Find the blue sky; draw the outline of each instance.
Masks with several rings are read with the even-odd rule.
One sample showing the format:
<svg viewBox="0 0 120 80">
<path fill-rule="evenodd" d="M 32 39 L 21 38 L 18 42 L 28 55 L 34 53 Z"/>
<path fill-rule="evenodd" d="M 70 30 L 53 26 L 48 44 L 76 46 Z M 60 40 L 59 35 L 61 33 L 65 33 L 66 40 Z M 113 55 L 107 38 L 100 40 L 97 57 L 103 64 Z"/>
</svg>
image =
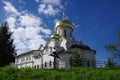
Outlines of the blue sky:
<svg viewBox="0 0 120 80">
<path fill-rule="evenodd" d="M 64 5 L 66 18 L 72 22 L 74 26 L 74 31 L 73 35 L 75 38 L 75 40 L 80 40 L 85 44 L 89 46 L 93 49 L 97 51 L 96 56 L 97 59 L 103 59 L 101 60 L 107 59 L 108 55 L 104 47 L 107 43 L 113 43 L 117 42 L 117 38 L 116 33 L 119 28 L 120 30 L 120 0 L 0 0 L 0 24 L 4 21 L 8 21 L 10 29 L 14 32 L 13 36 L 15 40 L 14 44 L 16 45 L 16 48 L 19 54 L 33 49 L 37 49 L 41 43 L 44 45 L 54 31 L 54 26 L 56 21 L 61 19 L 61 9 Z"/>
</svg>

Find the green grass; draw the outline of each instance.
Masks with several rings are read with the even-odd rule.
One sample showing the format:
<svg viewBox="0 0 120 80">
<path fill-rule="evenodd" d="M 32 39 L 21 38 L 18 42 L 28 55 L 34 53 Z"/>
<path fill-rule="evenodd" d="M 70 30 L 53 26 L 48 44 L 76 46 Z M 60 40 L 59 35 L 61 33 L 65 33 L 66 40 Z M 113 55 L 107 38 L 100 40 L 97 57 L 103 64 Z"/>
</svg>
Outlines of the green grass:
<svg viewBox="0 0 120 80">
<path fill-rule="evenodd" d="M 0 68 L 0 80 L 120 80 L 120 68 L 111 69 L 109 68 L 84 68 L 80 67 L 74 68 L 56 69 L 39 69 L 29 68 L 25 68 L 19 69 L 8 66 L 9 67 Z"/>
</svg>

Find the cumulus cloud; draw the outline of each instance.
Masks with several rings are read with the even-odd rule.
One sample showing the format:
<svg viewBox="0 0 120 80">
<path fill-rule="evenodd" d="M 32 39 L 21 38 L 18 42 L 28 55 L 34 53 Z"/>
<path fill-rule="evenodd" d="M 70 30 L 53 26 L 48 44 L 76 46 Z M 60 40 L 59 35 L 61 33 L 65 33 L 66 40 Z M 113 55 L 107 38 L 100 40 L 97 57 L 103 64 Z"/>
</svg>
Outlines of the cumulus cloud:
<svg viewBox="0 0 120 80">
<path fill-rule="evenodd" d="M 40 2 L 44 4 L 49 4 L 56 5 L 60 5 L 61 4 L 60 0 L 51 0 L 53 1 L 49 0 L 35 0 L 35 2 L 39 3 Z"/>
<path fill-rule="evenodd" d="M 54 1 L 48 0 L 41 0 L 41 4 L 39 4 L 38 11 L 40 13 L 42 13 L 46 15 L 53 16 L 57 15 L 60 11 L 61 5 L 60 0 L 52 0 Z"/>
<path fill-rule="evenodd" d="M 16 18 L 12 16 L 8 16 L 10 17 L 5 20 L 10 24 L 11 27 L 10 27 L 12 31 L 14 31 L 15 25 L 14 23 L 16 22 Z"/>
<path fill-rule="evenodd" d="M 60 5 L 60 0 L 51 0 L 53 1 L 49 0 L 43 0 L 41 1 L 45 4 L 51 4 L 56 5 Z"/>
<path fill-rule="evenodd" d="M 10 2 L 4 1 L 2 2 L 7 6 L 4 6 L 5 11 L 9 13 L 13 13 L 18 15 L 19 13 L 18 12 Z"/>
<path fill-rule="evenodd" d="M 59 10 L 58 8 L 54 8 L 54 6 L 49 4 L 49 5 L 44 4 L 40 4 L 38 10 L 39 13 L 43 13 L 50 16 L 52 15 L 53 16 L 57 14 L 58 14 Z"/>
<path fill-rule="evenodd" d="M 35 27 L 41 24 L 42 22 L 40 18 L 33 15 L 34 14 L 27 13 L 23 13 L 25 14 L 21 15 L 19 19 L 21 26 L 32 27 L 30 26 Z"/>
<path fill-rule="evenodd" d="M 33 14 L 26 11 L 19 11 L 9 2 L 3 1 L 4 5 L 5 3 L 4 9 L 8 14 L 9 12 L 9 16 L 7 16 L 6 20 L 8 23 L 11 30 L 14 31 L 13 38 L 14 36 L 14 44 L 16 45 L 16 49 L 18 54 L 31 50 L 38 49 L 40 44 L 42 43 L 44 46 L 46 42 L 44 39 L 45 37 L 43 36 L 49 36 L 51 34 L 51 30 L 46 28 L 46 29 L 42 26 L 43 22 L 42 24 L 42 19 L 38 17 Z"/>
</svg>

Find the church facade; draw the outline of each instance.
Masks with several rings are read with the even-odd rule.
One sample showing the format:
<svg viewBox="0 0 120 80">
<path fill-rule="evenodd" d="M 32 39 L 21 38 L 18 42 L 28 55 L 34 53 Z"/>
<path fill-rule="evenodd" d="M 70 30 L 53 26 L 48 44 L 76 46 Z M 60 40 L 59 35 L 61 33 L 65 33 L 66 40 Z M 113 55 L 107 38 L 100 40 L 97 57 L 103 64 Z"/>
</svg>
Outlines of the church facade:
<svg viewBox="0 0 120 80">
<path fill-rule="evenodd" d="M 60 68 L 71 67 L 70 64 L 70 58 L 77 50 L 77 52 L 80 56 L 80 58 L 82 61 L 82 65 L 88 67 L 95 67 L 95 62 L 96 58 L 95 57 L 96 51 L 91 49 L 91 48 L 86 45 L 81 41 L 75 41 L 73 35 L 72 35 L 74 27 L 72 23 L 63 17 L 61 21 L 56 22 L 55 27 L 55 31 L 54 33 L 46 44 L 45 46 L 41 45 L 40 46 L 38 50 L 33 50 L 16 56 L 15 61 L 15 63 L 16 67 L 21 68 L 27 67 L 44 68 L 48 69 L 53 68 Z"/>
</svg>

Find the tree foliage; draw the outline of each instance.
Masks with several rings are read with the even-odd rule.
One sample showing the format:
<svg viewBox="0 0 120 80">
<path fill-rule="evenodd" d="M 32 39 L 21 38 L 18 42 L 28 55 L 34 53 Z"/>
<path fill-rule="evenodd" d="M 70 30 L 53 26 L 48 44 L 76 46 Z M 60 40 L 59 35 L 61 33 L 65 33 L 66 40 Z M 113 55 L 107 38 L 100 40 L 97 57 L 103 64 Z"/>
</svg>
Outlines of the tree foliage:
<svg viewBox="0 0 120 80">
<path fill-rule="evenodd" d="M 69 60 L 71 67 L 76 67 L 81 66 L 81 61 L 80 56 L 77 51 L 75 51 L 70 58 L 70 62 Z"/>
<path fill-rule="evenodd" d="M 118 42 L 114 44 L 112 43 L 108 43 L 110 44 L 105 45 L 105 47 L 109 53 L 111 53 L 112 56 L 110 57 L 114 57 L 113 58 L 120 61 L 120 30 L 118 30 L 117 34 Z"/>
<path fill-rule="evenodd" d="M 115 63 L 113 59 L 109 57 L 108 58 L 107 62 L 106 67 L 113 68 L 115 68 Z"/>
<path fill-rule="evenodd" d="M 15 61 L 15 53 L 16 55 L 15 46 L 13 45 L 13 41 L 14 41 L 11 36 L 12 36 L 12 33 L 9 28 L 6 22 L 4 23 L 0 26 L 0 67 L 3 67 L 10 64 L 11 63 Z"/>
</svg>

